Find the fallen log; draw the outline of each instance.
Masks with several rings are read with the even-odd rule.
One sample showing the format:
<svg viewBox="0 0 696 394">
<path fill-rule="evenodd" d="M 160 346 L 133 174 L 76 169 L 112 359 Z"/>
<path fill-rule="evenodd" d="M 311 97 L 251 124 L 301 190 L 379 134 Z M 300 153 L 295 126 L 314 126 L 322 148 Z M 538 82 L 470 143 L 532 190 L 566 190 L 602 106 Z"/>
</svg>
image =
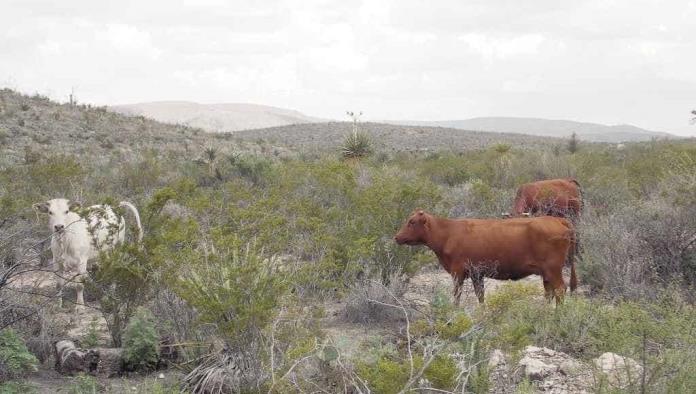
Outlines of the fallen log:
<svg viewBox="0 0 696 394">
<path fill-rule="evenodd" d="M 86 363 L 85 357 L 86 353 L 84 350 L 77 348 L 73 342 L 68 340 L 57 341 L 55 345 L 55 350 L 56 370 L 62 374 L 72 375 L 81 372 L 89 372 L 89 367 Z"/>
<path fill-rule="evenodd" d="M 110 378 L 118 376 L 122 374 L 124 370 L 123 349 L 121 348 L 96 348 L 89 350 L 90 356 L 94 360 L 91 364 L 93 369 L 90 371 L 99 376 Z"/>
<path fill-rule="evenodd" d="M 88 350 L 77 348 L 74 342 L 68 340 L 56 341 L 55 348 L 56 369 L 60 374 L 73 375 L 82 372 L 109 378 L 121 375 L 124 369 L 123 352 L 122 348 L 96 348 Z"/>
</svg>

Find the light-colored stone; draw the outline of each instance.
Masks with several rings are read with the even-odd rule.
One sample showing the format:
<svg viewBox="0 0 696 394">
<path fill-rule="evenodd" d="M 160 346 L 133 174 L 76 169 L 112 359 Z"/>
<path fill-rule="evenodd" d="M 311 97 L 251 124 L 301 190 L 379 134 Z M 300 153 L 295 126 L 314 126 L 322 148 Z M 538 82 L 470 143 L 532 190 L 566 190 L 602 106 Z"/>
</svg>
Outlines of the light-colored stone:
<svg viewBox="0 0 696 394">
<path fill-rule="evenodd" d="M 506 359 L 504 353 L 499 349 L 494 349 L 491 353 L 490 355 L 488 364 L 489 368 L 494 368 L 500 365 L 502 365 L 506 364 Z"/>
<path fill-rule="evenodd" d="M 493 383 L 491 392 L 498 394 L 508 393 L 523 380 L 529 380 L 533 385 L 535 392 L 551 394 L 583 394 L 592 392 L 594 382 L 592 368 L 588 365 L 562 352 L 547 348 L 534 346 L 527 346 L 522 353 L 522 358 L 518 364 L 509 366 L 503 365 L 492 369 L 491 374 Z M 505 378 L 506 374 L 510 374 L 510 379 Z"/>
<path fill-rule="evenodd" d="M 607 352 L 593 360 L 594 365 L 605 375 L 609 384 L 622 389 L 632 383 L 636 383 L 640 380 L 643 373 L 643 367 L 633 359 L 613 353 Z"/>
<path fill-rule="evenodd" d="M 563 374 L 567 376 L 575 375 L 582 371 L 586 366 L 576 360 L 572 359 L 568 359 L 563 361 L 559 364 L 559 371 Z"/>
<path fill-rule="evenodd" d="M 523 369 L 523 374 L 531 381 L 540 381 L 558 370 L 558 367 L 555 365 L 548 364 L 536 358 L 527 355 L 520 360 L 519 364 Z"/>
</svg>

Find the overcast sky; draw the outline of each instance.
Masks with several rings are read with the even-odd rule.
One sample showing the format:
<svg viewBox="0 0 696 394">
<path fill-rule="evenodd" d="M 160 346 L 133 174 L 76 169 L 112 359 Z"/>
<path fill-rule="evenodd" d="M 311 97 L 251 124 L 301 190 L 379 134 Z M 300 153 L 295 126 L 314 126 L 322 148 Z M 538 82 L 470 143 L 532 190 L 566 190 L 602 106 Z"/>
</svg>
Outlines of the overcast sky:
<svg viewBox="0 0 696 394">
<path fill-rule="evenodd" d="M 186 0 L 139 1 L 3 0 L 0 6 L 0 85 L 65 100 L 73 86 L 79 100 L 102 105 L 161 100 L 187 100 L 201 102 L 249 102 L 297 109 L 309 115 L 343 120 L 346 109 L 365 111 L 367 119 L 459 120 L 480 116 L 529 116 L 617 124 L 623 123 L 686 135 L 696 135 L 696 125 L 689 125 L 689 112 L 696 107 L 696 0 L 672 1 L 602 0 L 596 1 L 390 0 L 258 1 Z"/>
</svg>

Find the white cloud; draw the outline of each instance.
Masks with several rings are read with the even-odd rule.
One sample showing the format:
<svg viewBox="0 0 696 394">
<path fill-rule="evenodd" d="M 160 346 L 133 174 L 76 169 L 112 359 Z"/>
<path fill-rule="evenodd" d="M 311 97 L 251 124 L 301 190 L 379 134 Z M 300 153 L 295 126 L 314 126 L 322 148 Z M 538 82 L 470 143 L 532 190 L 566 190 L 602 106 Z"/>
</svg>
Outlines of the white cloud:
<svg viewBox="0 0 696 394">
<path fill-rule="evenodd" d="M 466 33 L 457 38 L 466 43 L 471 49 L 487 58 L 497 57 L 503 59 L 513 56 L 524 55 L 533 55 L 539 53 L 539 48 L 545 40 L 544 36 L 540 34 L 527 34 L 506 38 L 491 37 L 487 35 L 479 33 Z"/>
<path fill-rule="evenodd" d="M 157 58 L 160 54 L 160 50 L 153 45 L 151 35 L 147 32 L 140 30 L 134 26 L 123 24 L 107 24 L 105 29 L 97 33 L 97 37 L 107 42 L 115 49 L 124 53 L 137 54 L 153 58 Z"/>
<path fill-rule="evenodd" d="M 320 117 L 341 118 L 347 108 L 362 109 L 370 119 L 400 118 L 446 119 L 493 115 L 537 116 L 614 123 L 630 123 L 647 128 L 696 134 L 696 126 L 688 125 L 688 114 L 696 105 L 696 7 L 693 0 L 662 2 L 651 0 L 591 0 L 582 2 L 487 0 L 425 2 L 421 0 L 395 0 L 348 2 L 336 0 L 275 0 L 262 2 L 205 0 L 95 2 L 87 1 L 11 0 L 4 2 L 0 16 L 0 81 L 9 81 L 24 91 L 50 93 L 63 99 L 74 86 L 81 100 L 102 104 L 171 99 L 185 99 L 204 102 L 255 102 L 294 108 Z"/>
</svg>

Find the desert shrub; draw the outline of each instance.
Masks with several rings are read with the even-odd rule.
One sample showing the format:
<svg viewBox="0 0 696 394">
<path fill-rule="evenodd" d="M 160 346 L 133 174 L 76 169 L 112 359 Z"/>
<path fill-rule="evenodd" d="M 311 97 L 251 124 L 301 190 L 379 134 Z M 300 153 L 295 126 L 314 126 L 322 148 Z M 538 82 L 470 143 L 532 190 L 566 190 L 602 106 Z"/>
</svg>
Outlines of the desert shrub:
<svg viewBox="0 0 696 394">
<path fill-rule="evenodd" d="M 156 367 L 159 359 L 159 340 L 152 314 L 146 309 L 141 307 L 137 311 L 126 327 L 123 336 L 124 358 L 127 367 L 132 370 L 149 370 Z"/>
<path fill-rule="evenodd" d="M 458 347 L 463 339 L 469 337 L 473 330 L 474 326 L 474 322 L 471 317 L 466 312 L 461 310 L 451 302 L 451 297 L 443 291 L 439 290 L 434 295 L 431 301 L 429 313 L 416 320 L 411 322 L 411 332 L 414 337 L 418 339 L 433 338 L 443 343 L 458 344 L 454 347 L 459 351 Z"/>
<path fill-rule="evenodd" d="M 29 394 L 38 392 L 36 387 L 28 383 L 20 381 L 8 381 L 0 383 L 0 394 L 14 394 L 25 393 Z"/>
<path fill-rule="evenodd" d="M 589 360 L 605 352 L 612 352 L 644 361 L 649 375 L 649 383 L 653 390 L 660 392 L 668 385 L 672 384 L 681 388 L 694 387 L 695 381 L 678 372 L 682 368 L 695 368 L 693 360 L 686 362 L 684 358 L 694 350 L 696 343 L 686 327 L 692 325 L 696 310 L 692 305 L 685 303 L 674 293 L 662 293 L 656 302 L 642 303 L 623 301 L 613 303 L 600 299 L 587 299 L 580 297 L 566 297 L 564 304 L 555 308 L 538 297 L 530 298 L 522 287 L 512 288 L 506 285 L 498 292 L 504 294 L 498 299 L 488 297 L 496 307 L 487 309 L 481 321 L 485 325 L 484 340 L 488 347 L 517 351 L 530 344 L 552 348 L 585 360 Z M 672 380 L 674 376 L 679 376 L 679 383 Z M 676 366 L 683 361 L 685 366 Z"/>
<path fill-rule="evenodd" d="M 372 271 L 370 277 L 378 277 L 383 285 L 389 286 L 392 279 L 401 280 L 407 279 L 413 276 L 421 266 L 420 262 L 415 257 L 417 252 L 412 248 L 407 248 L 397 245 L 392 239 L 381 239 L 375 242 L 374 251 L 374 262 L 367 267 Z M 374 271 L 377 271 L 375 275 Z"/>
<path fill-rule="evenodd" d="M 253 244 L 244 244 L 234 236 L 213 235 L 213 244 L 216 252 L 200 252 L 193 261 L 188 261 L 189 269 L 182 273 L 174 290 L 185 300 L 196 309 L 202 322 L 214 324 L 231 347 L 246 347 L 255 340 L 273 317 L 286 288 L 287 284 L 274 259 L 264 257 L 261 250 Z"/>
<path fill-rule="evenodd" d="M 471 175 L 468 169 L 466 160 L 460 156 L 446 153 L 436 153 L 428 155 L 419 167 L 419 171 L 422 176 L 429 177 L 433 182 L 450 186 L 454 186 L 465 182 L 470 179 Z"/>
<path fill-rule="evenodd" d="M 132 193 L 142 194 L 145 190 L 149 190 L 161 184 L 159 183 L 164 171 L 162 162 L 158 158 L 157 152 L 146 152 L 138 161 L 122 163 L 118 164 L 121 168 L 118 174 L 117 183 Z"/>
<path fill-rule="evenodd" d="M 390 394 L 399 392 L 405 385 L 409 378 L 409 366 L 408 362 L 402 362 L 393 360 L 387 357 L 381 357 L 375 364 L 359 364 L 357 370 L 358 374 L 367 382 L 372 390 L 377 394 Z"/>
<path fill-rule="evenodd" d="M 345 304 L 343 312 L 343 318 L 347 321 L 355 323 L 397 322 L 401 322 L 405 319 L 404 312 L 413 313 L 404 306 L 400 302 L 406 289 L 405 282 L 395 277 L 387 286 L 376 281 L 364 281 L 358 282 L 350 287 L 348 294 L 345 298 Z"/>
<path fill-rule="evenodd" d="M 375 363 L 366 362 L 358 363 L 357 368 L 358 375 L 367 382 L 370 388 L 376 393 L 397 393 L 404 389 L 410 378 L 410 361 L 406 358 L 394 357 L 394 355 L 382 355 Z M 442 390 L 451 390 L 456 387 L 459 370 L 454 360 L 446 354 L 433 355 L 433 358 L 423 372 L 422 378 L 426 378 L 432 387 Z M 420 371 L 424 362 L 422 356 L 413 356 L 413 362 L 414 372 Z"/>
<path fill-rule="evenodd" d="M 90 323 L 89 323 L 86 334 L 83 337 L 80 342 L 80 345 L 85 348 L 91 348 L 96 347 L 99 343 L 99 338 L 97 328 L 97 321 L 94 317 Z"/>
<path fill-rule="evenodd" d="M 256 156 L 246 155 L 247 156 L 235 157 L 231 164 L 232 168 L 235 173 L 255 185 L 259 185 L 266 181 L 272 173 L 273 167 L 271 161 L 260 156 Z"/>
<path fill-rule="evenodd" d="M 0 382 L 20 377 L 29 372 L 37 371 L 38 361 L 34 355 L 29 352 L 22 340 L 13 329 L 8 328 L 0 331 Z"/>
<path fill-rule="evenodd" d="M 614 210 L 612 214 L 607 216 L 587 215 L 582 220 L 580 230 L 583 253 L 583 263 L 578 266 L 584 282 L 589 284 L 593 290 L 617 297 L 639 298 L 654 295 L 653 287 L 657 285 L 665 286 L 675 281 L 691 286 L 696 285 L 696 224 L 692 219 L 696 214 L 696 179 L 686 174 L 665 179 L 649 198 Z"/>
<path fill-rule="evenodd" d="M 119 347 L 122 342 L 122 332 L 139 306 L 143 305 L 151 299 L 157 270 L 153 264 L 158 261 L 150 256 L 146 249 L 132 243 L 120 245 L 110 251 L 101 253 L 99 263 L 92 266 L 86 284 L 86 288 L 95 294 L 98 300 L 114 345 Z"/>
<path fill-rule="evenodd" d="M 70 394 L 96 394 L 103 391 L 104 387 L 101 386 L 95 377 L 88 375 L 83 374 L 79 374 L 73 378 L 71 383 L 66 392 Z"/>
<path fill-rule="evenodd" d="M 27 175 L 31 180 L 31 187 L 38 191 L 38 194 L 52 198 L 55 196 L 68 195 L 72 190 L 73 185 L 80 184 L 86 175 L 86 171 L 82 164 L 74 157 L 61 155 L 49 157 L 43 160 L 31 160 L 31 164 L 27 169 Z"/>
<path fill-rule="evenodd" d="M 431 383 L 434 388 L 444 390 L 450 390 L 456 387 L 459 370 L 454 360 L 447 355 L 437 355 L 424 372 L 423 376 Z"/>
</svg>

